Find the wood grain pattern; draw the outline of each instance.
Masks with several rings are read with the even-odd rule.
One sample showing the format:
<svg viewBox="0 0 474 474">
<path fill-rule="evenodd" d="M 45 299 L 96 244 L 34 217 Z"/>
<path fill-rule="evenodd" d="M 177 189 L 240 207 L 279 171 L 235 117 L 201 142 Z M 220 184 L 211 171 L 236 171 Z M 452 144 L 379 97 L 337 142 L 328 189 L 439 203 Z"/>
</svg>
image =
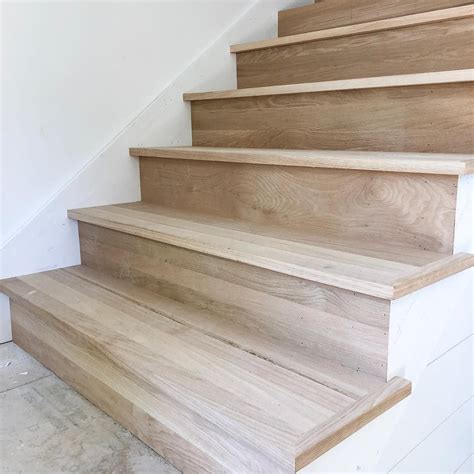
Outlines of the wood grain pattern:
<svg viewBox="0 0 474 474">
<path fill-rule="evenodd" d="M 353 433 L 354 429 L 359 429 L 388 409 L 411 394 L 411 383 L 399 377 L 395 377 L 378 391 L 371 394 L 361 400 L 342 415 L 337 415 L 326 423 L 324 427 L 319 427 L 318 431 L 311 430 L 302 437 L 298 442 L 297 451 L 296 470 L 300 469 L 309 464 L 314 458 L 319 456 L 333 447 Z"/>
<path fill-rule="evenodd" d="M 251 98 L 257 97 L 325 92 L 338 91 L 350 91 L 363 89 L 386 88 L 393 88 L 428 85 L 432 86 L 444 84 L 469 83 L 474 83 L 474 69 L 464 69 L 460 70 L 445 71 L 372 77 L 368 77 L 352 79 L 305 83 L 241 89 L 210 92 L 195 92 L 182 94 L 185 101 L 198 101 L 224 99 Z"/>
<path fill-rule="evenodd" d="M 472 4 L 472 0 L 341 0 L 321 0 L 312 5 L 280 11 L 278 15 L 278 36 L 284 36 L 331 28 L 383 19 L 409 15 L 424 12 Z"/>
<path fill-rule="evenodd" d="M 472 83 L 447 84 L 353 90 L 218 100 L 198 101 L 192 103 L 193 145 L 219 147 L 358 150 L 405 152 L 474 153 L 474 87 Z"/>
<path fill-rule="evenodd" d="M 253 229 L 232 228 L 232 223 L 221 219 L 215 219 L 190 213 L 184 217 L 176 218 L 176 211 L 145 204 L 136 203 L 132 207 L 122 206 L 109 206 L 69 211 L 69 217 L 80 221 L 131 234 L 141 237 L 215 256 L 244 263 L 331 286 L 386 299 L 394 299 L 394 281 L 400 282 L 404 277 L 409 277 L 413 285 L 411 289 L 423 287 L 428 274 L 432 284 L 440 273 L 440 267 L 426 274 L 420 279 L 413 278 L 413 273 L 417 270 L 417 266 L 339 251 L 320 246 L 306 244 L 265 235 Z M 472 266 L 472 256 L 463 254 L 443 259 L 442 272 L 444 276 L 455 273 Z"/>
<path fill-rule="evenodd" d="M 167 296 L 191 305 L 195 303 L 204 308 L 210 308 L 209 299 L 209 292 L 216 292 L 212 286 L 216 280 L 269 295 L 280 300 L 287 300 L 314 309 L 387 330 L 389 305 L 388 301 L 319 284 L 261 268 L 196 252 L 105 228 L 80 222 L 79 226 L 82 260 L 90 267 L 105 271 L 117 278 L 126 280 L 154 291 L 166 292 Z M 179 271 L 182 279 L 185 274 L 196 276 L 196 280 L 203 279 L 212 283 L 208 289 L 204 283 L 199 295 L 193 290 L 179 291 L 185 281 L 177 279 L 178 289 L 169 280 L 176 280 L 175 276 Z M 146 258 L 151 271 L 147 272 L 139 266 Z M 247 301 L 240 301 L 239 305 L 247 307 Z M 119 261 L 114 260 L 119 255 Z"/>
<path fill-rule="evenodd" d="M 473 5 L 465 5 L 467 6 L 456 7 L 393 18 L 373 21 L 360 24 L 334 28 L 299 34 L 235 45 L 231 46 L 230 51 L 233 53 L 238 53 L 258 50 L 268 48 L 292 45 L 326 39 L 342 37 L 408 27 L 418 25 L 422 25 L 444 21 L 472 17 L 474 14 L 474 9 Z"/>
<path fill-rule="evenodd" d="M 130 156 L 200 161 L 303 167 L 395 172 L 449 175 L 461 175 L 474 173 L 474 155 L 470 154 L 403 153 L 313 150 L 299 150 L 239 148 L 199 147 L 164 147 L 130 148 Z"/>
<path fill-rule="evenodd" d="M 349 79 L 364 77 L 418 73 L 464 69 L 474 67 L 474 20 L 472 17 L 372 33 L 361 34 L 354 36 L 316 41 L 237 54 L 237 88 L 249 88 L 288 84 Z M 474 7 L 469 7 L 473 13 Z"/>
<path fill-rule="evenodd" d="M 100 359 L 91 357 L 90 351 L 82 350 L 75 345 L 66 341 L 63 335 L 54 330 L 52 326 L 43 323 L 38 316 L 13 303 L 12 308 L 12 329 L 14 342 L 37 359 L 96 406 L 105 412 L 175 466 L 182 471 L 196 474 L 221 472 L 229 468 L 217 458 L 212 458 L 205 454 L 199 446 L 185 439 L 185 430 L 178 434 L 174 432 L 173 424 L 181 421 L 185 427 L 187 421 L 192 415 L 177 404 L 173 406 L 170 402 L 162 397 L 160 407 L 165 407 L 176 416 L 160 421 L 155 417 L 157 402 L 153 395 L 109 365 L 104 364 Z"/>
<path fill-rule="evenodd" d="M 457 177 L 345 170 L 338 170 L 215 162 L 140 158 L 140 176 L 142 199 L 162 206 L 212 214 L 226 218 L 277 226 L 290 232 L 304 234 L 309 241 L 313 236 L 315 242 L 342 240 L 340 236 L 360 247 L 378 242 L 381 247 L 388 244 L 401 248 L 421 249 L 448 254 L 452 253 L 453 248 Z"/>
<path fill-rule="evenodd" d="M 198 266 L 193 255 L 184 250 L 131 236 L 124 238 L 112 231 L 93 228 L 83 229 L 81 224 L 81 256 L 83 264 L 145 289 L 136 301 L 155 311 L 171 311 L 175 320 L 232 344 L 251 353 L 259 355 L 307 377 L 320 381 L 345 393 L 360 393 L 361 387 L 348 388 L 350 376 L 340 365 L 381 377 L 386 377 L 388 321 L 388 308 L 382 301 L 357 298 L 348 293 L 343 294 L 321 290 L 313 286 L 313 306 L 286 299 L 278 280 L 268 271 L 266 287 L 275 286 L 283 294 L 278 296 L 258 289 L 250 283 L 245 286 L 209 274 L 208 267 L 222 265 L 230 276 L 239 270 L 230 262 L 216 262 L 210 257 L 198 256 L 197 260 L 208 265 L 203 268 Z M 324 300 L 341 301 L 339 309 L 334 315 Z M 341 308 L 347 304 L 349 310 L 343 315 Z M 307 288 L 295 293 L 310 293 Z M 288 279 L 293 289 L 297 284 Z M 366 385 L 370 385 L 370 380 L 365 380 Z M 170 303 L 170 299 L 181 304 Z M 316 298 L 318 289 L 321 297 Z"/>
<path fill-rule="evenodd" d="M 15 342 L 27 350 L 93 402 L 113 416 L 185 472 L 295 472 L 295 454 L 302 438 L 319 425 L 323 427 L 336 416 L 349 418 L 354 409 L 361 413 L 361 401 L 370 396 L 352 398 L 204 335 L 135 304 L 124 298 L 67 272 L 57 270 L 51 272 L 3 281 L 0 286 L 13 298 L 12 310 Z M 382 393 L 386 394 L 385 406 L 391 406 L 392 395 L 391 384 L 380 382 L 373 391 L 379 402 L 375 407 L 366 402 L 367 411 L 361 416 L 369 421 L 372 412 L 384 404 Z M 349 422 L 344 435 L 357 427 Z"/>
</svg>

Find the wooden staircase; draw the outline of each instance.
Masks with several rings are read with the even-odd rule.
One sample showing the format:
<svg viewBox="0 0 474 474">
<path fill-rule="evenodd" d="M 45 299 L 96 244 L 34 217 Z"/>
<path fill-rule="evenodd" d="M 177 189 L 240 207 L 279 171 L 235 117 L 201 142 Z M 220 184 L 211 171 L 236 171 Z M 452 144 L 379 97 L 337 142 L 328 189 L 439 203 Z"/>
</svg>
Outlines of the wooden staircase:
<svg viewBox="0 0 474 474">
<path fill-rule="evenodd" d="M 78 221 L 82 265 L 0 281 L 0 289 L 12 299 L 13 340 L 184 472 L 287 473 L 301 469 L 410 394 L 411 382 L 401 377 L 388 378 L 390 302 L 474 266 L 474 255 L 455 252 L 459 178 L 474 171 L 474 30 L 474 6 L 468 1 L 323 0 L 308 6 L 279 13 L 279 38 L 230 48 L 237 56 L 238 90 L 184 94 L 191 104 L 194 147 L 132 148 L 129 154 L 139 158 L 142 201 L 69 211 L 69 217 Z"/>
</svg>

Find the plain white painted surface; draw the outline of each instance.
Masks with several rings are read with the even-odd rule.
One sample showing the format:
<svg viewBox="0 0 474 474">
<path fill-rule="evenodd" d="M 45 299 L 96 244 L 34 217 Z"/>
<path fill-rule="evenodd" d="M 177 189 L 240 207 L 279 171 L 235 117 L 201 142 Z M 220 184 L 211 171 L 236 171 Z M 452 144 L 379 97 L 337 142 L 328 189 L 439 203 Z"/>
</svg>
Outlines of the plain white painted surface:
<svg viewBox="0 0 474 474">
<path fill-rule="evenodd" d="M 439 358 L 429 363 L 422 373 L 420 378 L 413 385 L 413 393 L 407 401 L 406 406 L 389 438 L 377 467 L 383 472 L 387 472 L 397 465 L 417 446 L 425 442 L 426 438 L 435 430 L 471 397 L 471 379 L 474 367 L 470 360 L 472 336 L 465 339 Z M 457 464 L 453 465 L 453 470 L 466 458 L 466 454 L 457 456 Z"/>
<path fill-rule="evenodd" d="M 454 246 L 454 253 L 463 252 L 474 253 L 474 174 L 459 176 L 458 183 L 455 233 Z"/>
<path fill-rule="evenodd" d="M 474 456 L 472 453 L 463 463 L 463 464 L 456 469 L 455 473 L 458 474 L 472 474 L 474 471 L 474 465 L 473 460 Z M 473 407 L 474 409 L 474 405 L 473 403 Z"/>
<path fill-rule="evenodd" d="M 466 270 L 392 302 L 390 314 L 388 372 L 388 379 L 397 375 L 405 377 L 415 383 L 429 363 L 472 334 L 472 322 L 473 274 L 471 270 Z M 465 363 L 470 363 L 468 358 Z"/>
<path fill-rule="evenodd" d="M 471 437 L 472 433 L 470 420 L 470 416 L 472 412 L 472 398 L 470 398 L 428 436 L 422 443 L 417 446 L 389 472 L 405 473 L 414 472 L 437 473 L 451 473 L 458 468 L 459 464 L 469 456 L 471 448 Z"/>
</svg>

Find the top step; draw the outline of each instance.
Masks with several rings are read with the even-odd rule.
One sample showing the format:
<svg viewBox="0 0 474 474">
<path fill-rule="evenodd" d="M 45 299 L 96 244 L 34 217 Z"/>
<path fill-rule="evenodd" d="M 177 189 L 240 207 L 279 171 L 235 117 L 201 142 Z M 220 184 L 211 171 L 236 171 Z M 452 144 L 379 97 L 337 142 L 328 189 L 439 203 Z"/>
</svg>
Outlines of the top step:
<svg viewBox="0 0 474 474">
<path fill-rule="evenodd" d="M 357 24 L 337 27 L 285 36 L 277 38 L 235 45 L 231 46 L 230 51 L 233 53 L 240 53 L 270 48 L 301 44 L 314 41 L 333 38 L 338 38 L 368 33 L 372 33 L 444 21 L 465 18 L 474 16 L 474 5 L 463 6 L 432 11 L 392 18 L 378 20 Z"/>
<path fill-rule="evenodd" d="M 340 151 L 314 150 L 266 149 L 240 148 L 198 147 L 152 147 L 150 148 L 130 148 L 130 156 L 184 160 L 255 164 L 302 167 L 396 172 L 405 173 L 420 173 L 446 175 L 462 175 L 474 172 L 474 155 L 463 154 L 407 153 L 383 152 Z"/>
<path fill-rule="evenodd" d="M 292 35 L 325 29 L 357 24 L 367 22 L 437 10 L 460 6 L 473 4 L 472 0 L 402 0 L 398 1 L 390 0 L 319 0 L 314 4 L 287 10 L 280 11 L 278 17 L 278 36 L 282 37 Z"/>
</svg>

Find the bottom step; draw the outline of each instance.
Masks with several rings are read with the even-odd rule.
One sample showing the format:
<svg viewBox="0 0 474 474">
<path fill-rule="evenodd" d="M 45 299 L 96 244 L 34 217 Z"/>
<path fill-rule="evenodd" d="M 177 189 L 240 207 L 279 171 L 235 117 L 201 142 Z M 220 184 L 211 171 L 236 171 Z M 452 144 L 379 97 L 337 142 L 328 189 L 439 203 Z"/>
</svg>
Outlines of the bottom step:
<svg viewBox="0 0 474 474">
<path fill-rule="evenodd" d="M 13 340 L 99 407 L 116 419 L 178 468 L 186 472 L 296 472 L 411 393 L 409 381 L 397 377 L 386 383 L 380 379 L 363 397 L 349 396 L 310 378 L 301 375 L 174 320 L 170 315 L 174 311 L 183 311 L 183 303 L 169 301 L 164 312 L 146 309 L 133 298 L 136 287 L 117 281 L 117 292 L 109 276 L 103 275 L 104 285 L 99 274 L 84 267 L 78 269 L 60 270 L 0 281 L 0 289 L 12 299 Z"/>
</svg>

